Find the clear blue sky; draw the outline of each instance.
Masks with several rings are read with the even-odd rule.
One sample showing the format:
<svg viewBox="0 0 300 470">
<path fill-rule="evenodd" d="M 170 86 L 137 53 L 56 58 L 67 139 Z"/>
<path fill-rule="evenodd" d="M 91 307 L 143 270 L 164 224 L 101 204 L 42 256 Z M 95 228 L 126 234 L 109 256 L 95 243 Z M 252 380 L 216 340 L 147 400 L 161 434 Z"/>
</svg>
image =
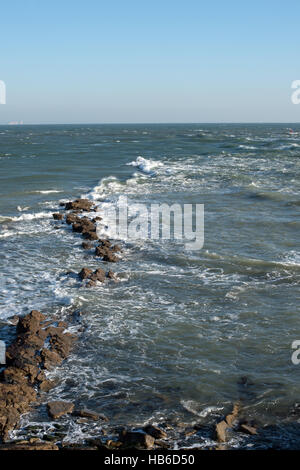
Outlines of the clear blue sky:
<svg viewBox="0 0 300 470">
<path fill-rule="evenodd" d="M 0 123 L 20 119 L 27 123 L 160 122 L 245 122 L 249 121 L 286 122 L 300 121 L 300 106 L 293 105 L 290 98 L 292 81 L 300 78 L 300 2 L 277 0 L 227 1 L 175 0 L 127 1 L 77 0 L 16 0 L 1 2 L 0 53 L 0 80 L 5 81 L 7 88 L 7 105 L 0 105 Z"/>
</svg>

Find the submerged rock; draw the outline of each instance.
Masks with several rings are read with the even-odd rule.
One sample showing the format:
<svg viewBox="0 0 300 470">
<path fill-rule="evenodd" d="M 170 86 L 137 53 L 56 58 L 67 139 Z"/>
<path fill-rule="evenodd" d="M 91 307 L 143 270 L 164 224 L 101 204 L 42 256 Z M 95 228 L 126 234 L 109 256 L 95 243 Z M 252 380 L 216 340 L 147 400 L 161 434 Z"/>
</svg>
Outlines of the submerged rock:
<svg viewBox="0 0 300 470">
<path fill-rule="evenodd" d="M 93 411 L 86 409 L 78 409 L 73 412 L 74 416 L 91 419 L 95 421 L 98 421 L 99 419 L 103 419 L 100 417 L 102 416 L 97 413 Z"/>
</svg>

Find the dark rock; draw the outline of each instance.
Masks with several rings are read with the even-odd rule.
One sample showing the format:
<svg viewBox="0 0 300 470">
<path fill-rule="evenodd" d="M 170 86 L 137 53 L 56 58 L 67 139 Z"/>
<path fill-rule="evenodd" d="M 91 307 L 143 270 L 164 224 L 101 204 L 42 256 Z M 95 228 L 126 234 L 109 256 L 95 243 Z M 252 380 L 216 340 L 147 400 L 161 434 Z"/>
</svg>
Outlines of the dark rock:
<svg viewBox="0 0 300 470">
<path fill-rule="evenodd" d="M 58 401 L 52 401 L 54 402 L 50 402 L 47 404 L 49 416 L 53 419 L 57 419 L 64 415 L 72 413 L 72 412 L 74 408 L 74 404 L 70 402 Z"/>
<path fill-rule="evenodd" d="M 105 247 L 101 246 L 97 246 L 95 249 L 95 255 L 103 258 L 108 252 L 108 249 Z"/>
<path fill-rule="evenodd" d="M 52 216 L 53 214 L 53 219 L 56 220 L 62 220 L 63 218 L 63 214 L 57 213 L 53 213 Z"/>
<path fill-rule="evenodd" d="M 76 223 L 79 219 L 80 220 L 78 216 L 76 214 L 72 213 L 71 213 L 66 216 L 66 223 L 69 225 Z"/>
<path fill-rule="evenodd" d="M 41 360 L 42 358 L 44 368 L 48 370 L 52 368 L 52 367 L 61 363 L 63 359 L 62 358 L 60 355 L 53 351 L 44 348 L 41 352 Z"/>
<path fill-rule="evenodd" d="M 65 205 L 65 209 L 68 210 L 78 210 L 89 211 L 92 209 L 93 203 L 87 199 L 76 199 L 76 200 L 71 202 L 67 202 Z"/>
<path fill-rule="evenodd" d="M 72 228 L 74 232 L 79 233 L 81 233 L 83 231 L 83 227 L 82 226 L 79 222 L 76 222 L 72 224 Z"/>
<path fill-rule="evenodd" d="M 19 319 L 19 321 L 17 325 L 17 333 L 21 333 L 28 332 L 34 333 L 38 331 L 39 330 L 41 321 L 45 320 L 46 317 L 40 312 L 35 310 L 34 310 L 24 317 Z"/>
<path fill-rule="evenodd" d="M 25 442 L 21 443 L 14 443 L 4 444 L 0 445 L 0 451 L 4 450 L 13 451 L 39 451 L 44 450 L 48 451 L 59 450 L 58 446 L 53 443 L 47 442 L 40 442 L 30 443 Z"/>
<path fill-rule="evenodd" d="M 92 419 L 92 420 L 97 421 L 100 419 L 100 415 L 97 413 L 93 411 L 86 409 L 78 409 L 80 410 L 75 410 L 73 414 L 75 416 Z"/>
<path fill-rule="evenodd" d="M 112 244 L 109 240 L 105 239 L 99 239 L 99 246 L 107 247 L 109 248 Z"/>
<path fill-rule="evenodd" d="M 150 449 L 153 447 L 155 440 L 156 439 L 152 436 L 143 432 L 137 431 L 131 431 L 123 430 L 120 434 L 120 441 L 122 442 L 124 446 L 129 447 L 134 447 L 141 448 Z"/>
<path fill-rule="evenodd" d="M 90 278 L 90 277 L 93 273 L 93 271 L 91 269 L 87 268 L 82 268 L 82 269 L 79 274 L 79 277 L 83 280 L 89 278 Z"/>
<path fill-rule="evenodd" d="M 75 336 L 69 333 L 60 334 L 58 333 L 53 335 L 52 335 L 49 341 L 51 349 L 52 352 L 57 354 L 64 359 L 68 356 L 72 348 L 73 344 L 75 340 Z"/>
<path fill-rule="evenodd" d="M 98 236 L 96 232 L 92 231 L 88 231 L 83 233 L 84 238 L 85 238 L 92 241 L 98 240 Z"/>
<path fill-rule="evenodd" d="M 117 262 L 118 260 L 118 258 L 113 254 L 108 252 L 108 253 L 105 254 L 102 259 L 104 260 L 102 261 L 109 262 Z"/>
<path fill-rule="evenodd" d="M 149 424 L 144 427 L 144 431 L 156 439 L 162 439 L 167 438 L 167 435 L 165 431 L 164 431 L 160 428 L 154 425 Z"/>
<path fill-rule="evenodd" d="M 102 269 L 100 268 L 96 270 L 90 277 L 91 280 L 96 281 L 104 282 L 106 277 L 105 271 Z"/>
<path fill-rule="evenodd" d="M 116 279 L 115 273 L 113 271 L 109 270 L 106 275 L 108 277 L 106 278 L 112 279 Z"/>
</svg>

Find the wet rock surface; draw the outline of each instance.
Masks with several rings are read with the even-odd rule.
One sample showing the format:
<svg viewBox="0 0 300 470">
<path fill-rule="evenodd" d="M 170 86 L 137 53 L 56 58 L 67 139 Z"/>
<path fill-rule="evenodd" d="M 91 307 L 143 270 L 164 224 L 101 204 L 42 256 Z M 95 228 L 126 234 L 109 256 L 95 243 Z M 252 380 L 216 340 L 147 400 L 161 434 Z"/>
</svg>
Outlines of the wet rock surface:
<svg viewBox="0 0 300 470">
<path fill-rule="evenodd" d="M 74 408 L 74 404 L 70 402 L 60 401 L 52 401 L 54 402 L 49 402 L 47 405 L 49 416 L 53 419 L 57 419 L 64 415 L 72 413 L 72 412 Z"/>
<path fill-rule="evenodd" d="M 140 431 L 134 431 L 122 430 L 119 437 L 120 441 L 124 447 L 131 447 L 145 449 L 152 449 L 154 445 L 155 441 L 154 437 L 144 432 Z"/>
<path fill-rule="evenodd" d="M 6 357 L 7 365 L 2 372 L 0 378 L 0 436 L 3 440 L 7 439 L 9 432 L 17 427 L 22 414 L 29 411 L 31 406 L 37 401 L 37 393 L 36 389 L 43 391 L 49 391 L 55 384 L 45 378 L 44 370 L 49 369 L 62 362 L 70 352 L 75 339 L 74 336 L 64 332 L 65 327 L 52 326 L 50 327 L 46 325 L 46 316 L 38 311 L 34 310 L 23 317 L 19 318 L 16 328 L 17 335 L 15 341 L 7 348 Z"/>
</svg>

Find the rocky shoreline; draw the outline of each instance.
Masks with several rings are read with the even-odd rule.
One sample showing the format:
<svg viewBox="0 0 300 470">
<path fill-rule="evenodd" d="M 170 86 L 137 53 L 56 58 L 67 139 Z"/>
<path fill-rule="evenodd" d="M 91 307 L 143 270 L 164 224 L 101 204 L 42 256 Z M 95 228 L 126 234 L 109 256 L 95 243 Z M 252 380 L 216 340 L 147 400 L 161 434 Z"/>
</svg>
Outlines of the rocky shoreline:
<svg viewBox="0 0 300 470">
<path fill-rule="evenodd" d="M 10 439 L 10 432 L 18 428 L 21 416 L 39 405 L 40 401 L 51 389 L 55 389 L 56 382 L 47 378 L 47 372 L 61 365 L 75 347 L 79 337 L 67 331 L 69 324 L 58 318 L 50 318 L 37 310 L 33 310 L 23 317 L 15 317 L 11 320 L 15 323 L 15 338 L 6 350 L 6 365 L 1 372 L 0 379 L 0 450 L 65 450 L 72 449 L 88 450 L 107 449 L 112 450 L 132 448 L 145 449 L 172 449 L 171 437 L 172 429 L 167 426 L 150 424 L 138 429 L 122 428 L 115 430 L 113 439 L 103 435 L 93 439 L 87 439 L 85 443 L 71 444 L 64 441 L 64 436 L 58 432 L 51 435 L 44 434 L 43 438 L 33 437 L 17 441 Z M 62 210 L 53 214 L 53 220 L 62 223 L 54 228 L 62 228 L 63 224 L 70 225 L 75 233 L 80 233 L 84 239 L 81 247 L 86 250 L 94 250 L 94 255 L 105 263 L 116 263 L 120 258 L 122 247 L 107 239 L 98 238 L 97 223 L 101 221 L 101 216 L 93 217 L 93 212 L 98 212 L 98 208 L 88 199 L 77 199 L 74 201 L 60 204 Z M 243 416 L 242 403 L 235 403 L 231 412 L 213 426 L 210 438 L 218 443 L 212 447 L 222 449 L 227 448 L 227 443 L 234 433 L 242 433 L 249 436 L 255 436 L 259 431 L 257 425 Z M 84 408 L 78 409 L 72 402 L 62 401 L 47 401 L 47 412 L 50 418 L 58 423 L 62 416 L 70 415 L 86 420 L 107 422 L 107 417 Z M 112 270 L 99 268 L 94 271 L 87 266 L 83 266 L 77 277 L 88 288 L 96 287 L 98 283 L 117 282 L 117 276 Z M 196 436 L 199 428 L 195 427 L 183 429 L 183 436 Z"/>
</svg>

